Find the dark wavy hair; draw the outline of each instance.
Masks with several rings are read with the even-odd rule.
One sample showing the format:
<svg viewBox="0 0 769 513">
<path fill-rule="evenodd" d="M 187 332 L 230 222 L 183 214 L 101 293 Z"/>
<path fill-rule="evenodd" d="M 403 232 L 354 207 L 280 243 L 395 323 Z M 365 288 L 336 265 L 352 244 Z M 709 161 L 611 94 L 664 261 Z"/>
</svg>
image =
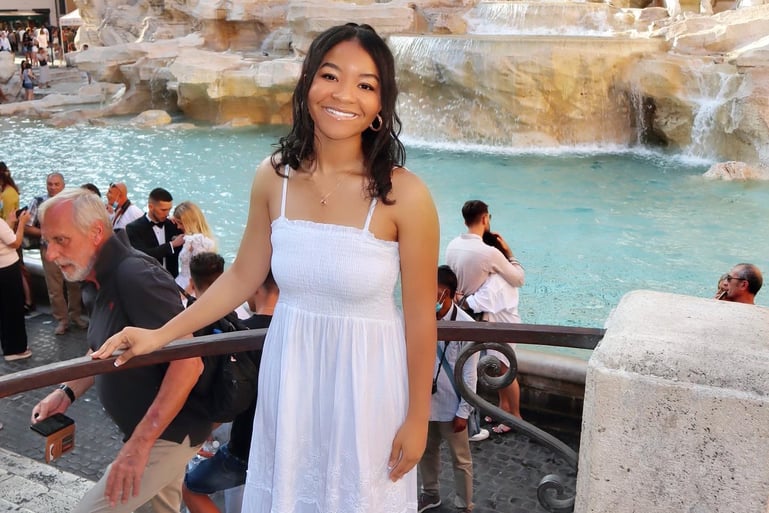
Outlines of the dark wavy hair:
<svg viewBox="0 0 769 513">
<path fill-rule="evenodd" d="M 12 187 L 19 194 L 19 189 L 15 182 L 11 176 L 10 171 L 3 160 L 0 164 L 0 192 L 7 186 Z"/>
<path fill-rule="evenodd" d="M 325 55 L 338 44 L 356 39 L 376 64 L 380 80 L 381 109 L 382 127 L 377 131 L 366 129 L 362 134 L 362 147 L 364 155 L 364 165 L 369 175 L 368 192 L 371 198 L 377 197 L 385 204 L 393 203 L 387 198 L 392 188 L 392 167 L 405 165 L 405 150 L 398 137 L 401 130 L 401 122 L 396 112 L 397 88 L 393 55 L 384 41 L 370 25 L 350 23 L 329 28 L 314 39 L 303 64 L 301 76 L 294 90 L 292 101 L 293 124 L 289 134 L 279 140 L 278 148 L 271 157 L 271 163 L 279 175 L 285 176 L 282 169 L 286 164 L 297 170 L 303 160 L 315 160 L 314 125 L 307 104 L 309 89 Z"/>
</svg>

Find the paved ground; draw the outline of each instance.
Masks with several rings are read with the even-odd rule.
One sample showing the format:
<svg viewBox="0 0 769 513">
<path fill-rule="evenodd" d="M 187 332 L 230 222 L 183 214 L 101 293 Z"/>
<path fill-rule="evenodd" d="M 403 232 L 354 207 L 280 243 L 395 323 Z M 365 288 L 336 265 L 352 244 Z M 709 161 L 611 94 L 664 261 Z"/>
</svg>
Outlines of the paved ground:
<svg viewBox="0 0 769 513">
<path fill-rule="evenodd" d="M 88 483 L 82 478 L 95 481 L 120 448 L 122 437 L 101 407 L 92 390 L 74 404 L 67 413 L 76 421 L 76 449 L 48 467 L 44 462 L 43 439 L 29 429 L 31 408 L 51 389 L 44 389 L 24 393 L 0 400 L 0 420 L 5 426 L 0 432 L 0 511 L 65 512 Z M 567 488 L 573 491 L 576 473 L 549 450 L 524 436 L 511 434 L 493 435 L 488 440 L 473 444 L 476 513 L 534 513 L 546 511 L 536 501 L 536 485 L 545 474 L 557 473 L 566 479 Z M 86 353 L 85 332 L 75 329 L 62 336 L 53 336 L 53 320 L 47 313 L 41 313 L 27 320 L 28 335 L 33 356 L 29 360 L 8 363 L 0 358 L 0 375 L 53 362 L 81 356 Z M 429 511 L 437 513 L 452 513 L 453 482 L 448 455 L 445 449 L 441 477 L 443 506 Z M 566 441 L 574 447 L 576 439 Z"/>
</svg>

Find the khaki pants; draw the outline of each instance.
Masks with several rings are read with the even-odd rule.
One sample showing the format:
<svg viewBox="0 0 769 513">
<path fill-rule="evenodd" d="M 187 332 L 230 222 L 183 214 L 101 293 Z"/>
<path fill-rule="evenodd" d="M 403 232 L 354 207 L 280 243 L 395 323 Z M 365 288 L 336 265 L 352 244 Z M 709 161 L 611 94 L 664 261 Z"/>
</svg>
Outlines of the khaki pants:
<svg viewBox="0 0 769 513">
<path fill-rule="evenodd" d="M 125 503 L 118 502 L 113 509 L 105 496 L 106 483 L 112 465 L 108 466 L 102 478 L 87 492 L 72 513 L 131 513 L 147 502 L 151 503 L 152 510 L 156 513 L 179 513 L 182 499 L 181 488 L 186 469 L 187 462 L 196 454 L 200 446 L 189 446 L 189 437 L 180 444 L 162 440 L 157 440 L 151 450 L 149 459 L 140 483 L 140 492 L 138 496 L 133 496 Z"/>
<path fill-rule="evenodd" d="M 467 429 L 457 433 L 453 433 L 453 422 L 444 422 L 430 421 L 428 428 L 428 435 L 426 449 L 418 465 L 418 470 L 422 485 L 422 491 L 430 495 L 440 496 L 439 483 L 440 461 L 440 446 L 442 441 L 446 439 L 452 459 L 454 474 L 455 498 L 454 505 L 460 509 L 472 509 L 473 477 L 473 471 Z"/>
<path fill-rule="evenodd" d="M 46 250 L 41 248 L 41 257 L 43 265 L 46 284 L 53 317 L 58 321 L 67 323 L 71 322 L 81 322 L 81 316 L 82 312 L 81 303 L 81 292 L 79 283 L 65 281 L 62 273 L 58 266 L 46 259 Z M 64 293 L 65 283 L 67 296 L 66 299 Z"/>
</svg>

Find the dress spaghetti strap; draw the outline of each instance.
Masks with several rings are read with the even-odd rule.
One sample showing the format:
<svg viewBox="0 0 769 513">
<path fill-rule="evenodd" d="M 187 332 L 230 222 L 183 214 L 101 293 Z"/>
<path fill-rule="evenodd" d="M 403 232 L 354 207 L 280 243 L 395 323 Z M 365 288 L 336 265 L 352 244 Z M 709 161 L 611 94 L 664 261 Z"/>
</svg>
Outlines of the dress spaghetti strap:
<svg viewBox="0 0 769 513">
<path fill-rule="evenodd" d="M 290 166 L 286 163 L 285 170 L 285 174 L 282 191 L 281 208 L 280 213 L 280 217 L 285 217 L 285 211 L 287 192 L 287 187 L 289 175 L 291 170 Z"/>
<path fill-rule="evenodd" d="M 363 231 L 369 231 L 369 228 L 370 224 L 376 204 L 377 204 L 377 198 L 372 198 L 371 202 L 365 222 L 365 223 L 363 227 Z"/>
</svg>

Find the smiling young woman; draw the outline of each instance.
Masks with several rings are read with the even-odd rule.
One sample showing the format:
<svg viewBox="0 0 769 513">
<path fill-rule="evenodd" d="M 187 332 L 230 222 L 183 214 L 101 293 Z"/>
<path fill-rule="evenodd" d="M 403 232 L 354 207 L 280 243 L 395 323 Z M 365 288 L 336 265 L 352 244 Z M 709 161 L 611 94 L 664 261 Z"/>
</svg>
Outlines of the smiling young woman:
<svg viewBox="0 0 769 513">
<path fill-rule="evenodd" d="M 263 351 L 253 437 L 243 507 L 246 512 L 359 513 L 382 512 L 416 513 L 416 466 L 425 448 L 436 337 L 435 300 L 439 235 L 437 214 L 429 191 L 418 177 L 404 168 L 405 152 L 398 138 L 400 123 L 395 111 L 397 93 L 393 57 L 385 42 L 367 25 L 350 24 L 329 28 L 312 42 L 293 96 L 293 125 L 275 153 L 259 165 L 252 187 L 248 220 L 236 261 L 194 305 L 157 331 L 129 328 L 109 339 L 93 356 L 104 359 L 119 347 L 127 349 L 116 362 L 153 350 L 220 317 L 251 295 L 271 269 L 281 293 Z M 397 309 L 393 295 L 400 274 L 403 311 Z"/>
</svg>

